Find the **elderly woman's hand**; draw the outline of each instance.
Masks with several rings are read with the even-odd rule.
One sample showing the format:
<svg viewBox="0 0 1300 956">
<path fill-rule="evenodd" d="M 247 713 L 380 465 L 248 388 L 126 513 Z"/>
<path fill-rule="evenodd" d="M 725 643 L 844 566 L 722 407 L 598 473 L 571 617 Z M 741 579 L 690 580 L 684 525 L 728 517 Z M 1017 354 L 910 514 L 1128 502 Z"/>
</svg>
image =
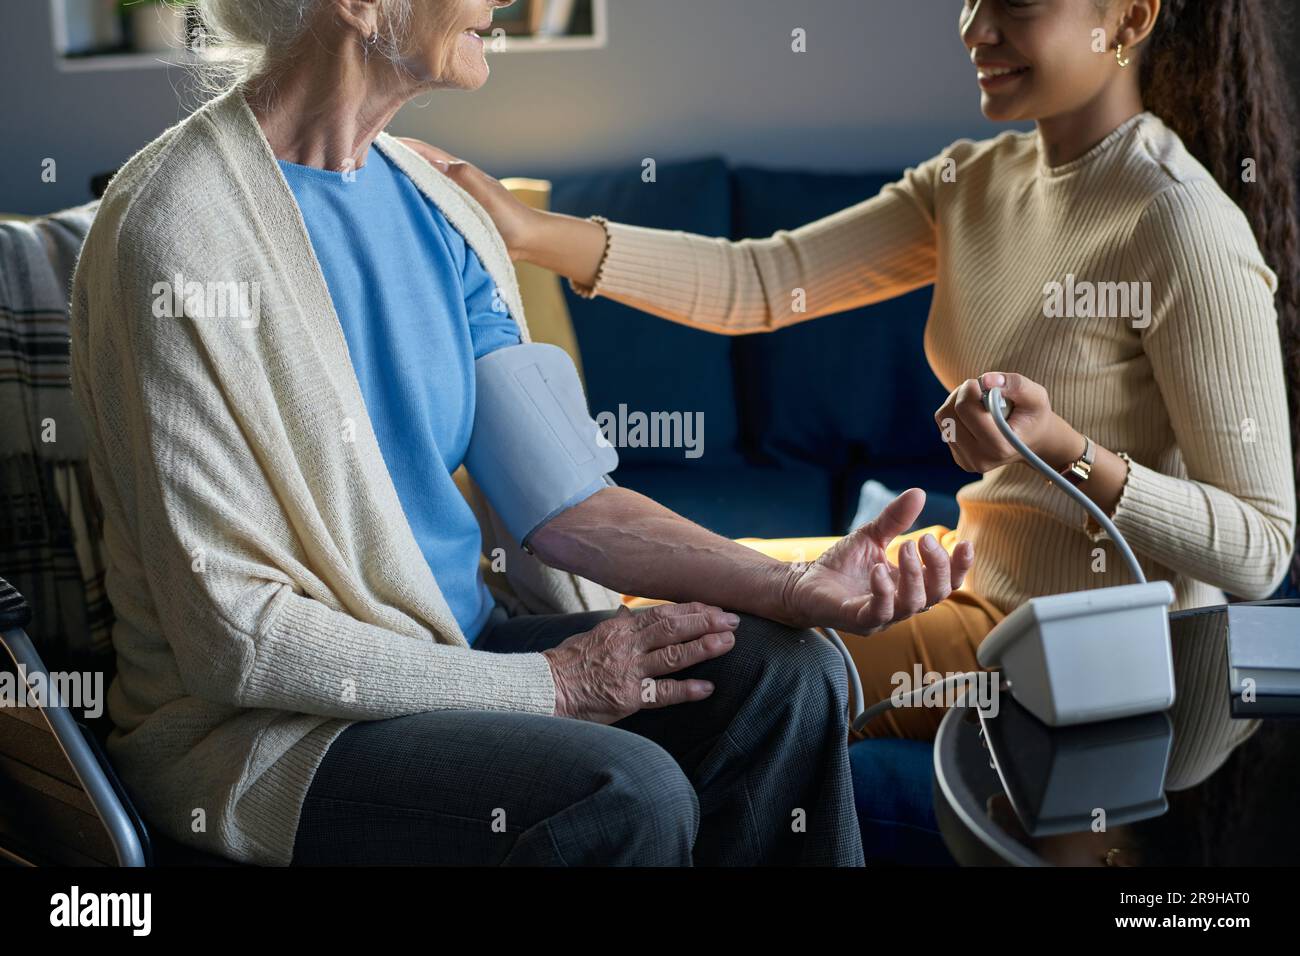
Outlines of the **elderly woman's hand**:
<svg viewBox="0 0 1300 956">
<path fill-rule="evenodd" d="M 635 614 L 624 607 L 589 631 L 569 638 L 557 646 L 543 652 L 550 662 L 556 690 L 556 715 L 609 725 L 638 711 L 705 699 L 713 692 L 713 684 L 702 679 L 677 680 L 657 678 L 726 654 L 734 645 L 739 618 L 716 607 L 698 603 L 659 605 Z"/>
<path fill-rule="evenodd" d="M 505 242 L 512 259 L 517 260 L 523 258 L 531 228 L 543 213 L 528 206 L 509 192 L 501 182 L 472 164 L 459 159 L 444 151 L 417 139 L 401 137 L 400 141 L 415 151 L 468 193 L 482 206 L 492 219 Z"/>
<path fill-rule="evenodd" d="M 841 539 L 814 563 L 802 569 L 792 569 L 784 603 L 790 610 L 786 618 L 799 626 L 830 626 L 865 635 L 926 610 L 960 587 L 973 562 L 974 550 L 970 542 L 959 542 L 951 557 L 931 534 L 924 537 L 919 548 L 915 541 L 906 542 L 899 551 L 897 566 L 889 564 L 885 553 L 891 541 L 908 530 L 919 515 L 926 498 L 921 489 L 911 489 L 892 501 L 876 519 Z"/>
</svg>

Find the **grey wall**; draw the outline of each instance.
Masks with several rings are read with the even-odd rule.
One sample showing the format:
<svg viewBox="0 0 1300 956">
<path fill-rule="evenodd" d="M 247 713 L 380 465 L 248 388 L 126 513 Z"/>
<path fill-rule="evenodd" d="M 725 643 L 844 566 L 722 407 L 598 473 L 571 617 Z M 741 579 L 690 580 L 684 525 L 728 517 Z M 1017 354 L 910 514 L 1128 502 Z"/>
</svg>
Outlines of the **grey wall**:
<svg viewBox="0 0 1300 956">
<path fill-rule="evenodd" d="M 957 3 L 939 0 L 609 0 L 610 46 L 598 51 L 508 53 L 491 58 L 493 76 L 486 88 L 474 94 L 436 93 L 403 109 L 392 131 L 425 138 L 499 173 L 544 174 L 649 157 L 664 160 L 717 153 L 737 161 L 817 169 L 897 167 L 925 158 L 959 136 L 987 137 L 997 129 L 981 118 L 973 71 L 957 36 Z M 0 211 L 37 213 L 84 201 L 91 174 L 113 168 L 185 113 L 195 100 L 183 70 L 158 68 L 68 73 L 54 67 L 48 0 L 0 0 Z M 795 26 L 808 30 L 808 53 L 792 53 L 790 35 Z M 58 161 L 58 182 L 41 183 L 41 161 L 48 156 Z"/>
</svg>

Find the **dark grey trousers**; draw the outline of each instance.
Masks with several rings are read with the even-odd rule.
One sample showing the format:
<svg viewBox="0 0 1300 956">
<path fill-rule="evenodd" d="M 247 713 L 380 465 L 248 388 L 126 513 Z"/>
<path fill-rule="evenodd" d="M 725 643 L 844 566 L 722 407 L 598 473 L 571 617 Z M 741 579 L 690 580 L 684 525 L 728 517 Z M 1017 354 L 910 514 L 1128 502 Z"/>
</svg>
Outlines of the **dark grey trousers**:
<svg viewBox="0 0 1300 956">
<path fill-rule="evenodd" d="M 438 711 L 352 725 L 333 742 L 308 791 L 296 835 L 293 865 L 379 864 L 402 865 L 862 865 L 864 858 L 855 814 L 847 752 L 847 681 L 842 659 L 822 636 L 742 614 L 736 644 L 728 654 L 669 676 L 708 678 L 717 688 L 705 701 L 640 712 L 610 726 L 570 719 L 488 711 Z M 537 652 L 591 628 L 612 611 L 499 619 L 476 640 L 475 650 L 498 653 Z"/>
</svg>

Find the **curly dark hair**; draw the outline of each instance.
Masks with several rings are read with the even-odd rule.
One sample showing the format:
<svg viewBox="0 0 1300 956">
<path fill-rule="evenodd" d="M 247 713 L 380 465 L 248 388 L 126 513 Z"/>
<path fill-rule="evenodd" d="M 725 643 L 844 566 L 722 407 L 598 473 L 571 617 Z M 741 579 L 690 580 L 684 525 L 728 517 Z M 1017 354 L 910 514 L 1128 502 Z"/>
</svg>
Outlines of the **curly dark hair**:
<svg viewBox="0 0 1300 956">
<path fill-rule="evenodd" d="M 1297 210 L 1297 150 L 1291 89 L 1274 43 L 1283 32 L 1284 23 L 1275 4 L 1269 0 L 1165 0 L 1153 32 L 1139 50 L 1141 89 L 1145 107 L 1163 120 L 1245 213 L 1266 262 L 1279 277 L 1276 305 L 1287 384 L 1295 466 L 1300 484 L 1300 214 Z M 1243 161 L 1255 160 L 1256 181 L 1244 181 Z M 1292 579 L 1300 587 L 1300 558 L 1292 565 Z"/>
</svg>

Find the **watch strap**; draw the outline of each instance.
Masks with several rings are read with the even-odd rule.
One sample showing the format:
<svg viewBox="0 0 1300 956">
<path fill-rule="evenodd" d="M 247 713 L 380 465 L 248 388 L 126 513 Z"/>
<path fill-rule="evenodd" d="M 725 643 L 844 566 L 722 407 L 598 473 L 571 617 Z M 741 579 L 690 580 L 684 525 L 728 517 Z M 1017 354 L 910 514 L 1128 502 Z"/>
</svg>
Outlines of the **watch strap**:
<svg viewBox="0 0 1300 956">
<path fill-rule="evenodd" d="M 1076 459 L 1061 469 L 1060 474 L 1077 487 L 1087 480 L 1090 476 L 1095 459 L 1095 446 L 1091 438 L 1085 436 L 1085 447 L 1083 453 Z"/>
</svg>

